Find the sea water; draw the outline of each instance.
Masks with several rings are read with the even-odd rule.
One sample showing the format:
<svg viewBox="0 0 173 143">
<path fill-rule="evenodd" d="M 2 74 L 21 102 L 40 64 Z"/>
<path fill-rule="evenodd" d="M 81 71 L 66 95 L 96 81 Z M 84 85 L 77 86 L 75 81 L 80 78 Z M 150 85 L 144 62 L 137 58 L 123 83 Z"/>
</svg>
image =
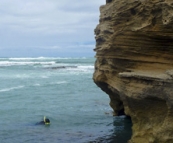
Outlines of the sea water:
<svg viewBox="0 0 173 143">
<path fill-rule="evenodd" d="M 124 117 L 112 117 L 112 110 L 109 105 L 109 97 L 94 84 L 92 77 L 94 70 L 94 58 L 47 58 L 41 57 L 39 58 L 0 58 L 0 143 L 93 143 L 109 143 L 113 142 L 120 143 L 127 142 L 131 135 L 131 122 Z M 36 125 L 36 123 L 42 120 L 44 116 L 50 119 L 51 124 L 47 126 L 43 125 Z"/>
</svg>

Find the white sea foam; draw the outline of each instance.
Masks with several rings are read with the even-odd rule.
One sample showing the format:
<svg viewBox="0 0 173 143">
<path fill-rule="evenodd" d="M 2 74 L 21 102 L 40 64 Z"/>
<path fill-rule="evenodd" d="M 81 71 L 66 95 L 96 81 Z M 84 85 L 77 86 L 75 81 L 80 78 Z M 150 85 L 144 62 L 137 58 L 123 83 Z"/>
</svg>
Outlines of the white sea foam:
<svg viewBox="0 0 173 143">
<path fill-rule="evenodd" d="M 26 74 L 17 74 L 13 76 L 13 78 L 22 79 L 32 78 L 28 75 Z"/>
<path fill-rule="evenodd" d="M 66 81 L 57 81 L 59 82 L 55 82 L 47 83 L 50 85 L 55 85 L 64 84 L 68 82 Z M 37 87 L 42 85 L 38 83 L 34 83 L 36 84 L 33 84 L 33 86 L 37 86 Z"/>
<path fill-rule="evenodd" d="M 41 86 L 39 85 L 41 84 L 38 83 L 34 84 L 34 86 Z"/>
<path fill-rule="evenodd" d="M 93 70 L 94 68 L 94 66 L 90 65 L 88 66 L 78 66 L 79 69 L 86 69 L 89 70 L 87 69 Z"/>
<path fill-rule="evenodd" d="M 52 82 L 51 84 L 64 84 L 68 82 L 66 81 L 60 81 L 56 82 Z"/>
<path fill-rule="evenodd" d="M 50 57 L 51 58 L 47 57 L 39 57 L 33 58 L 29 57 L 23 58 L 25 57 L 21 58 L 9 58 L 9 60 L 16 61 L 22 61 L 20 60 L 24 61 L 37 60 L 44 60 L 49 59 L 47 60 L 52 59 L 56 59 L 58 58 Z"/>
<path fill-rule="evenodd" d="M 14 87 L 8 88 L 0 89 L 0 92 L 7 92 L 12 90 L 24 88 L 24 86 L 16 86 L 18 87 Z"/>
<path fill-rule="evenodd" d="M 77 68 L 69 68 L 66 70 L 70 71 L 83 72 L 93 72 L 94 68 L 94 66 L 77 66 Z"/>
<path fill-rule="evenodd" d="M 45 62 L 36 62 L 32 61 L 28 62 L 30 61 L 26 62 L 27 61 L 23 62 L 25 61 L 21 62 L 23 61 L 0 61 L 0 66 L 9 66 L 22 65 L 53 65 L 57 63 L 55 61 Z"/>
<path fill-rule="evenodd" d="M 44 75 L 42 76 L 40 77 L 44 79 L 49 78 L 49 77 Z"/>
<path fill-rule="evenodd" d="M 31 57 L 23 57 L 19 58 L 0 58 L 3 59 L 16 60 L 17 61 L 24 60 L 28 60 L 26 61 L 31 60 L 48 60 L 46 59 L 50 60 L 53 59 L 51 60 L 62 59 L 86 59 L 86 57 L 81 57 L 83 58 L 79 57 L 74 57 L 76 58 L 70 57 L 33 57 L 35 58 Z"/>
</svg>

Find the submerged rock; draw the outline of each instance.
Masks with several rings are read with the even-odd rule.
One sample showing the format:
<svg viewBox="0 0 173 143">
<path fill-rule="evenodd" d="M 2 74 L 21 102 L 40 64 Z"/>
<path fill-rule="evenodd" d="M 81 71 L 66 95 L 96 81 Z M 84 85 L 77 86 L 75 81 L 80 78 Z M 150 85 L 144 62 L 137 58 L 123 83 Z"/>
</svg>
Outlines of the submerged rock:
<svg viewBox="0 0 173 143">
<path fill-rule="evenodd" d="M 54 70 L 59 69 L 63 69 L 70 68 L 68 69 L 73 68 L 77 68 L 77 66 L 58 66 L 54 67 L 50 67 L 47 69 L 53 69 Z"/>
<path fill-rule="evenodd" d="M 101 14 L 99 23 L 95 30 L 96 48 L 95 47 L 96 54 L 95 71 L 93 77 L 94 82 L 104 91 L 108 94 L 111 100 L 110 105 L 113 109 L 116 115 L 119 115 L 122 110 L 127 116 L 130 116 L 133 124 L 132 131 L 133 129 L 133 134 L 129 143 L 173 143 L 173 64 L 173 2 L 170 0 L 107 0 L 105 5 L 100 7 Z"/>
</svg>

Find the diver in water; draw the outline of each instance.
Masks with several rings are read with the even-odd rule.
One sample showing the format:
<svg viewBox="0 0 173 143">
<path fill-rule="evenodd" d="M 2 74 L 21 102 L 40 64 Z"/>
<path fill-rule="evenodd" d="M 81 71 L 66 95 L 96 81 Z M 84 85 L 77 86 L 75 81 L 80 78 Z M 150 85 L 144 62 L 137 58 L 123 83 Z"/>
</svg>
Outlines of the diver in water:
<svg viewBox="0 0 173 143">
<path fill-rule="evenodd" d="M 49 125 L 50 124 L 50 120 L 44 116 L 44 117 L 43 121 L 36 123 L 36 125 Z"/>
</svg>

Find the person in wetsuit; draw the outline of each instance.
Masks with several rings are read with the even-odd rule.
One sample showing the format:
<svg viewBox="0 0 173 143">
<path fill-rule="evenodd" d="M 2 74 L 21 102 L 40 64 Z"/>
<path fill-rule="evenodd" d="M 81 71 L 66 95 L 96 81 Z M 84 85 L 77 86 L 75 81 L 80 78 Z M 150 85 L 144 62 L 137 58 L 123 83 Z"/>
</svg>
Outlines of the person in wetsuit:
<svg viewBox="0 0 173 143">
<path fill-rule="evenodd" d="M 49 125 L 50 124 L 50 120 L 44 116 L 44 117 L 43 121 L 41 121 L 35 124 L 38 125 Z"/>
</svg>

